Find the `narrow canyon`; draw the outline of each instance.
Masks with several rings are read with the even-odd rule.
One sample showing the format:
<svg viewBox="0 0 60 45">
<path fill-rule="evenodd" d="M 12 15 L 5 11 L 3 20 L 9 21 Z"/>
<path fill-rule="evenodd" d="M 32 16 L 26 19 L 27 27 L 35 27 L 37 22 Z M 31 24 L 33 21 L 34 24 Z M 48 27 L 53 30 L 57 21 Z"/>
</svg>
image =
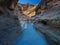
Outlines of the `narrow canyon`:
<svg viewBox="0 0 60 45">
<path fill-rule="evenodd" d="M 60 45 L 60 0 L 43 0 L 41 3 L 37 4 L 22 4 L 18 3 L 18 0 L 0 0 L 0 45 Z"/>
</svg>

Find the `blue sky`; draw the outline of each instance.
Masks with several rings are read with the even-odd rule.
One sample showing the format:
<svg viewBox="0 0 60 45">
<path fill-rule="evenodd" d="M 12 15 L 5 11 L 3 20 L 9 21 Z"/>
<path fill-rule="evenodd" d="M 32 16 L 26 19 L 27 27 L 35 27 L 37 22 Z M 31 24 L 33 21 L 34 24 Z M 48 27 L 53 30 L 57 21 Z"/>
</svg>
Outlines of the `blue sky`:
<svg viewBox="0 0 60 45">
<path fill-rule="evenodd" d="M 19 0 L 18 3 L 27 4 L 27 3 L 32 4 L 39 4 L 37 3 L 41 2 L 41 0 Z"/>
</svg>

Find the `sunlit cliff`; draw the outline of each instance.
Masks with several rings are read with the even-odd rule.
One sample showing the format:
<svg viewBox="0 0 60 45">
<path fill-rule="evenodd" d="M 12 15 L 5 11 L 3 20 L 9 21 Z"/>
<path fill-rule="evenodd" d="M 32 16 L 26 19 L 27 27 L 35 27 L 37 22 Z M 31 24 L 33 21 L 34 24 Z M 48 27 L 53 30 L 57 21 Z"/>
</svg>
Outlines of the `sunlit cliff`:
<svg viewBox="0 0 60 45">
<path fill-rule="evenodd" d="M 17 5 L 21 7 L 22 11 L 23 14 L 29 17 L 31 17 L 35 15 L 36 14 L 35 9 L 37 5 L 36 3 L 36 5 L 30 4 L 19 4 Z M 19 8 L 20 7 L 18 7 L 18 8 Z"/>
</svg>

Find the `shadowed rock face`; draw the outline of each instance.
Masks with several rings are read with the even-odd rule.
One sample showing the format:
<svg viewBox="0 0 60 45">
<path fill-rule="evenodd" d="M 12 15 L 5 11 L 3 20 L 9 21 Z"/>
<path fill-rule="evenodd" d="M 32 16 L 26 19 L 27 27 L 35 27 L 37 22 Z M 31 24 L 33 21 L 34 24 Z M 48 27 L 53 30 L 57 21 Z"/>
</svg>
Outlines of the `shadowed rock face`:
<svg viewBox="0 0 60 45">
<path fill-rule="evenodd" d="M 0 0 L 0 6 L 6 7 L 10 9 L 11 10 L 13 10 L 14 9 L 16 5 L 18 0 Z"/>
<path fill-rule="evenodd" d="M 49 4 L 49 6 L 51 5 L 52 7 L 50 7 L 46 9 L 43 9 L 43 10 L 46 10 L 40 14 L 35 16 L 35 17 L 32 18 L 33 19 L 34 26 L 36 28 L 36 30 L 40 31 L 40 32 L 42 32 L 42 34 L 44 34 L 45 35 L 48 41 L 50 43 L 50 45 L 60 45 L 60 1 L 59 0 L 56 0 L 56 1 L 51 1 L 51 3 Z M 42 11 L 42 10 L 39 10 L 39 11 Z M 51 4 L 51 3 L 53 3 Z M 53 4 L 53 5 L 52 5 Z M 43 6 L 43 5 L 42 5 Z M 48 7 L 48 6 L 47 6 Z M 37 12 L 38 13 L 38 12 Z"/>
<path fill-rule="evenodd" d="M 14 15 L 14 13 L 13 13 L 14 11 L 12 11 L 11 9 L 14 9 L 12 7 L 9 6 L 8 5 L 12 5 L 12 3 L 14 3 L 14 7 L 16 5 L 17 2 L 16 2 L 17 0 L 14 1 L 13 0 L 7 0 L 6 2 L 5 0 L 0 0 L 1 3 L 1 5 L 0 5 L 0 45 L 13 45 L 16 40 L 20 35 L 21 34 L 21 28 L 18 18 L 16 15 Z M 12 2 L 9 2 L 9 1 L 12 1 Z M 7 5 L 4 4 L 7 3 Z M 3 1 L 2 3 L 1 1 Z M 4 3 L 3 3 L 4 2 Z M 5 5 L 5 6 L 4 5 Z"/>
<path fill-rule="evenodd" d="M 44 12 L 45 12 L 45 10 L 49 9 L 58 4 L 55 3 L 59 1 L 60 0 L 43 0 L 42 3 L 38 4 L 38 5 L 35 10 L 36 12 L 36 14 L 40 14 Z"/>
</svg>

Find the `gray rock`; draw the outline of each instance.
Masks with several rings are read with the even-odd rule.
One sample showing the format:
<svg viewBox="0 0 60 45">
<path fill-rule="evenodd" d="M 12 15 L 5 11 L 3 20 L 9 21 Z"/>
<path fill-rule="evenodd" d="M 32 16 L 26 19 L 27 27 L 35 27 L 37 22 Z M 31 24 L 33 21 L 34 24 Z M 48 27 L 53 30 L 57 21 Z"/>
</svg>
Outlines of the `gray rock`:
<svg viewBox="0 0 60 45">
<path fill-rule="evenodd" d="M 0 6 L 0 45 L 14 45 L 14 44 L 18 38 L 18 36 L 19 38 L 21 34 L 21 30 L 22 30 L 17 16 L 15 15 L 14 15 L 13 11 L 9 10 L 9 9 L 2 6 Z"/>
<path fill-rule="evenodd" d="M 45 11 L 44 13 L 37 15 L 36 16 L 32 18 L 34 25 L 35 29 L 39 31 L 44 35 L 45 35 L 46 38 L 50 44 L 51 45 L 60 45 L 60 4 L 57 6 L 55 6 L 50 9 Z"/>
<path fill-rule="evenodd" d="M 18 37 L 19 36 L 21 35 L 21 27 L 19 21 L 16 16 L 14 16 L 10 15 L 13 17 L 7 16 L 0 16 L 0 45 L 13 45 L 13 44 L 16 40 Z"/>
</svg>

